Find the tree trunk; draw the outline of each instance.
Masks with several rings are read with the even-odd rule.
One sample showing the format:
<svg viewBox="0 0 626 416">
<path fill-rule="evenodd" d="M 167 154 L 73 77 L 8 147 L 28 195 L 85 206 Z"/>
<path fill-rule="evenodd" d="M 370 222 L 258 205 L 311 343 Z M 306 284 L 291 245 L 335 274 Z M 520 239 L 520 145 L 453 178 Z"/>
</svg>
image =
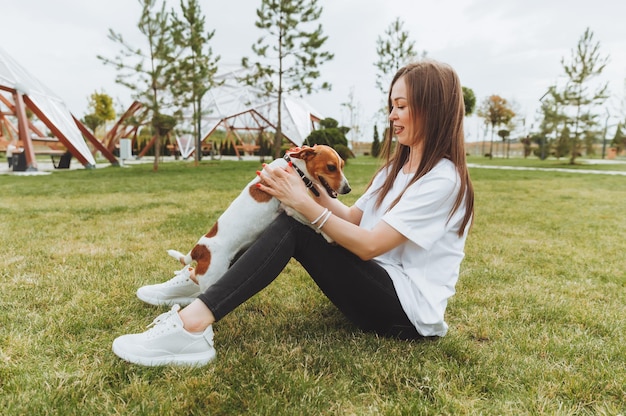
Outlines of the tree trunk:
<svg viewBox="0 0 626 416">
<path fill-rule="evenodd" d="M 195 148 L 196 146 L 195 155 L 195 165 L 197 166 L 202 158 L 202 148 L 201 125 L 202 114 L 201 113 L 202 109 L 201 105 L 202 99 L 198 97 L 197 103 L 194 102 L 195 126 L 194 130 L 195 142 Z"/>
<path fill-rule="evenodd" d="M 489 157 L 491 160 L 493 157 L 493 151 L 494 133 L 494 125 L 492 125 L 491 134 L 490 148 Z"/>
<path fill-rule="evenodd" d="M 154 151 L 154 155 L 153 171 L 158 171 L 159 160 L 160 156 L 161 141 L 161 137 L 159 132 L 157 128 L 155 136 Z"/>
</svg>

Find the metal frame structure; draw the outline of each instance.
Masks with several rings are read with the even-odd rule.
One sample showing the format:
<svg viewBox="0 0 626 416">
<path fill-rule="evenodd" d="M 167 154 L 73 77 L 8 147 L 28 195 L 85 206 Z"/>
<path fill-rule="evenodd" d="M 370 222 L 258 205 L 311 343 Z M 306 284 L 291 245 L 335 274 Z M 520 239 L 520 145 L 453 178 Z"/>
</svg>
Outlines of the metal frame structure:
<svg viewBox="0 0 626 416">
<path fill-rule="evenodd" d="M 62 151 L 62 147 L 87 168 L 95 168 L 95 160 L 86 142 L 85 138 L 113 164 L 117 165 L 118 161 L 69 111 L 62 100 L 24 69 L 5 52 L 0 48 L 0 128 L 8 134 L 15 133 L 24 153 L 27 171 L 38 171 L 34 142 L 40 142 L 50 149 L 45 152 L 52 155 Z M 26 109 L 30 110 L 50 131 L 56 138 L 46 137 L 42 133 L 27 116 Z M 12 136 L 10 141 L 17 141 Z"/>
</svg>

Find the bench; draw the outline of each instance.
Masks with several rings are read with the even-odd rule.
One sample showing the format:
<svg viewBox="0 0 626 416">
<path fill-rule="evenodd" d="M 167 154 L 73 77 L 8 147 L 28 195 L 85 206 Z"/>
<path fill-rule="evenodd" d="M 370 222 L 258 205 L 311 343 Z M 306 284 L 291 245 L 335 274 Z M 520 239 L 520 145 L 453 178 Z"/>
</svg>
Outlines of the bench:
<svg viewBox="0 0 626 416">
<path fill-rule="evenodd" d="M 173 144 L 168 144 L 167 143 L 166 148 L 169 153 L 169 155 L 174 156 L 176 160 L 178 160 L 181 154 L 177 145 Z"/>
<path fill-rule="evenodd" d="M 213 142 L 207 142 L 202 144 L 201 151 L 202 156 L 212 156 L 214 155 L 215 147 Z"/>
<path fill-rule="evenodd" d="M 46 155 L 50 156 L 52 162 L 55 169 L 69 169 L 72 156 L 70 152 L 66 150 L 56 149 L 50 147 L 44 146 L 38 146 L 35 143 L 34 150 L 34 155 Z"/>
<path fill-rule="evenodd" d="M 69 169 L 72 157 L 72 153 L 68 151 L 62 152 L 64 151 L 56 151 L 55 153 L 49 152 L 47 153 L 50 155 L 53 165 L 55 169 Z"/>
<path fill-rule="evenodd" d="M 36 155 L 49 155 L 55 169 L 69 169 L 72 155 L 58 140 L 52 138 L 40 137 L 31 138 L 31 142 L 33 146 L 33 153 Z M 12 167 L 14 171 L 22 171 L 26 170 L 26 157 L 24 152 L 14 151 L 12 158 Z M 0 152 L 6 152 L 9 142 L 5 137 L 0 135 Z M 22 148 L 24 143 L 20 140 L 15 143 L 18 148 Z"/>
<path fill-rule="evenodd" d="M 165 146 L 168 151 L 169 151 L 170 155 L 175 156 L 176 160 L 178 160 L 178 159 L 181 154 L 181 153 L 177 144 L 169 144 Z M 201 148 L 201 152 L 202 156 L 213 156 L 213 144 L 209 142 L 210 143 L 203 143 L 202 147 Z"/>
<path fill-rule="evenodd" d="M 241 145 L 236 145 L 235 147 L 238 151 L 242 152 L 247 153 L 250 155 L 252 155 L 260 149 L 260 146 L 255 144 L 243 144 Z"/>
<path fill-rule="evenodd" d="M 49 149 L 34 150 L 35 155 L 50 155 L 52 163 L 55 169 L 69 169 L 72 157 L 72 155 L 69 151 Z M 13 171 L 26 171 L 26 155 L 23 151 L 18 153 L 14 153 L 12 157 L 12 167 Z"/>
</svg>

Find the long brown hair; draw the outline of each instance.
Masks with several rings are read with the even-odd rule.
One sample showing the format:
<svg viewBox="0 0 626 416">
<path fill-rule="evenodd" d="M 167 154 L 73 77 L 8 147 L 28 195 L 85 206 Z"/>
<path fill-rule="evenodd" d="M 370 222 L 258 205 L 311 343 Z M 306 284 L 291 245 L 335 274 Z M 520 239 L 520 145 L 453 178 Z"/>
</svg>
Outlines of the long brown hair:
<svg viewBox="0 0 626 416">
<path fill-rule="evenodd" d="M 414 183 L 434 168 L 441 159 L 448 158 L 455 166 L 461 181 L 459 192 L 448 218 L 452 216 L 464 202 L 465 214 L 458 235 L 462 236 L 465 228 L 473 219 L 474 193 L 466 161 L 463 124 L 465 111 L 462 88 L 458 76 L 452 67 L 447 64 L 428 59 L 410 64 L 400 69 L 395 75 L 390 86 L 388 99 L 389 113 L 392 109 L 391 90 L 394 84 L 403 76 L 406 83 L 409 112 L 414 122 L 412 130 L 416 140 L 423 140 L 423 153 L 417 170 L 406 187 Z M 410 157 L 410 147 L 397 142 L 393 152 L 393 122 L 390 120 L 382 151 L 382 155 L 385 162 L 379 170 L 389 169 L 389 174 L 377 192 L 376 206 L 380 206 L 385 196 L 392 187 L 396 177 Z M 391 207 L 395 206 L 401 198 L 402 194 L 392 203 Z"/>
</svg>

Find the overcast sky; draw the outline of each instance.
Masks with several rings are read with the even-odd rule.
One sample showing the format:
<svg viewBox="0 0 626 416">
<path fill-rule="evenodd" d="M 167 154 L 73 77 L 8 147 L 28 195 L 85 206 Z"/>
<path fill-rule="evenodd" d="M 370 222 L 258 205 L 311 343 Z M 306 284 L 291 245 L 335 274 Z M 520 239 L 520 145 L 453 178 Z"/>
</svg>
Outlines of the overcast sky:
<svg viewBox="0 0 626 416">
<path fill-rule="evenodd" d="M 611 55 L 602 77 L 608 83 L 613 96 L 610 105 L 611 114 L 623 113 L 624 83 L 626 76 L 626 0 L 317 0 L 324 9 L 320 21 L 328 38 L 324 48 L 335 54 L 334 59 L 321 67 L 322 79 L 332 84 L 332 91 L 319 93 L 305 99 L 324 116 L 333 117 L 345 125 L 349 124 L 348 112 L 340 105 L 346 102 L 352 89 L 364 140 L 372 140 L 372 118 L 384 99 L 375 86 L 376 40 L 398 16 L 405 23 L 404 28 L 419 51 L 426 51 L 429 57 L 449 63 L 457 70 L 463 85 L 473 90 L 479 103 L 493 93 L 515 103 L 529 124 L 533 124 L 540 98 L 552 84 L 565 79 L 560 59 L 569 57 L 587 27 L 591 29 L 603 55 Z M 81 119 L 88 110 L 88 97 L 95 91 L 107 93 L 126 107 L 131 103 L 130 92 L 115 83 L 116 70 L 97 59 L 97 55 L 113 57 L 121 48 L 107 37 L 110 28 L 120 33 L 133 45 L 144 47 L 144 41 L 136 27 L 142 9 L 136 0 L 0 0 L 0 46 L 19 63 L 65 101 L 73 114 Z M 243 56 L 254 57 L 251 46 L 263 33 L 254 26 L 259 0 L 200 0 L 206 16 L 206 29 L 216 29 L 212 44 L 214 53 L 221 55 L 221 64 L 238 64 Z M 468 123 L 466 135 L 470 141 L 482 133 L 478 123 Z M 180 0 L 170 1 L 171 7 L 176 7 Z"/>
</svg>

